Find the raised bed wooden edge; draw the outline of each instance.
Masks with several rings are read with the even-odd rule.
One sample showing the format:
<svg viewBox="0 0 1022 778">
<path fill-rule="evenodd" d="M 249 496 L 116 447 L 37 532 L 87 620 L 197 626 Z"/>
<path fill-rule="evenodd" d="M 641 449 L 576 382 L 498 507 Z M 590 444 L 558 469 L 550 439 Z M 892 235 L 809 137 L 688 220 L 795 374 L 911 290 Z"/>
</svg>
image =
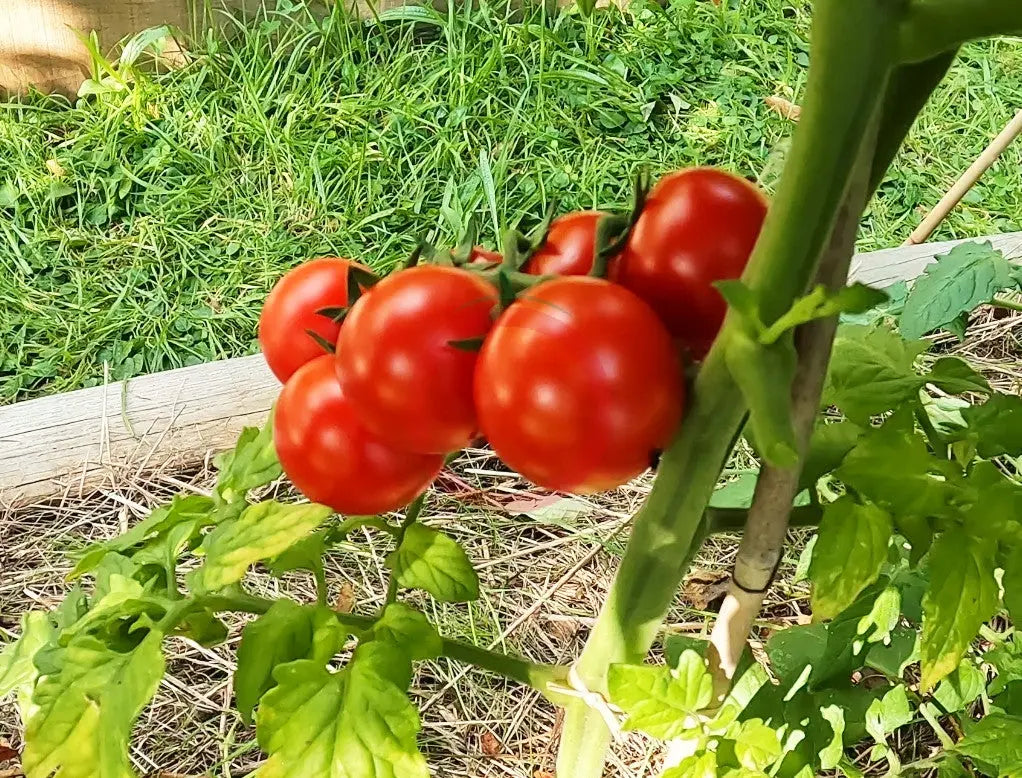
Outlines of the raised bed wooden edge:
<svg viewBox="0 0 1022 778">
<path fill-rule="evenodd" d="M 183 467 L 198 464 L 209 452 L 229 447 L 245 425 L 261 425 L 280 388 L 259 354 L 158 373 L 106 385 L 0 407 L 0 504 L 12 507 L 114 484 L 126 476 L 179 465 Z M 858 255 L 853 260 L 850 279 L 881 287 L 917 277 L 934 258 L 961 243 L 988 239 L 1011 259 L 1022 260 L 1022 231 L 993 237 L 903 247 Z"/>
</svg>

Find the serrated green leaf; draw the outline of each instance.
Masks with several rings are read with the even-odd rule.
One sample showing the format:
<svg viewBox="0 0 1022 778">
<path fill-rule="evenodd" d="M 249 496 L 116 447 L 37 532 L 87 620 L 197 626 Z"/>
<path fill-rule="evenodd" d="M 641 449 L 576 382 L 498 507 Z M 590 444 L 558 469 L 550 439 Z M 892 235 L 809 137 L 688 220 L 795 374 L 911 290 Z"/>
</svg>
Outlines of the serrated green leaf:
<svg viewBox="0 0 1022 778">
<path fill-rule="evenodd" d="M 273 501 L 266 501 L 247 507 L 237 519 L 223 523 L 207 536 L 203 542 L 206 558 L 202 566 L 188 575 L 189 584 L 196 593 L 217 590 L 242 579 L 250 565 L 277 556 L 312 532 L 331 515 L 331 508 L 315 504 L 284 504 Z"/>
<path fill-rule="evenodd" d="M 867 710 L 865 724 L 867 730 L 874 739 L 880 743 L 884 742 L 887 736 L 899 727 L 909 723 L 913 717 L 912 711 L 904 685 L 899 684 L 887 691 L 881 699 L 873 701 Z"/>
<path fill-rule="evenodd" d="M 1013 777 L 1022 774 L 1022 718 L 1004 714 L 991 714 L 975 722 L 969 720 L 963 722 L 965 727 L 965 736 L 956 746 L 957 752 L 995 768 L 997 776 L 1006 776 Z"/>
<path fill-rule="evenodd" d="M 849 419 L 866 427 L 870 417 L 918 401 L 919 391 L 925 380 L 915 372 L 914 365 L 916 358 L 928 349 L 928 345 L 921 341 L 907 341 L 894 332 L 884 327 L 869 327 L 858 325 L 846 325 L 839 328 L 835 341 L 824 396 L 824 403 L 838 406 Z"/>
<path fill-rule="evenodd" d="M 237 668 L 233 679 L 237 707 L 244 721 L 250 723 L 252 713 L 262 696 L 274 686 L 273 673 L 277 667 L 299 659 L 310 659 L 324 665 L 337 650 L 343 636 L 335 617 L 328 609 L 317 606 L 301 606 L 287 599 L 275 602 L 267 612 L 244 627 L 237 655 Z"/>
<path fill-rule="evenodd" d="M 943 759 L 939 763 L 937 771 L 937 778 L 966 778 L 971 775 L 954 755 L 945 754 Z"/>
<path fill-rule="evenodd" d="M 857 443 L 862 433 L 862 428 L 848 421 L 832 423 L 820 423 L 813 429 L 798 486 L 799 491 L 814 488 L 820 478 L 836 469 Z"/>
<path fill-rule="evenodd" d="M 706 668 L 705 660 L 693 651 L 684 651 L 676 669 L 644 665 L 611 665 L 608 675 L 608 688 L 611 701 L 628 715 L 623 728 L 630 730 L 640 730 L 654 737 L 666 740 L 676 738 L 698 724 L 697 713 L 708 705 L 713 697 L 712 678 Z"/>
<path fill-rule="evenodd" d="M 986 688 L 986 677 L 973 660 L 966 657 L 953 672 L 937 685 L 933 697 L 939 703 L 946 713 L 955 713 L 963 710 L 983 693 Z"/>
<path fill-rule="evenodd" d="M 845 484 L 887 511 L 896 519 L 900 516 L 939 516 L 948 513 L 952 485 L 947 460 L 939 460 L 928 451 L 923 440 L 912 432 L 902 431 L 886 426 L 864 434 L 857 445 L 846 457 L 835 473 Z"/>
<path fill-rule="evenodd" d="M 423 589 L 439 600 L 447 602 L 465 602 L 477 599 L 479 595 L 478 577 L 462 547 L 451 538 L 431 528 L 416 523 L 407 528 L 400 547 L 386 557 L 386 565 L 393 573 L 401 587 Z"/>
<path fill-rule="evenodd" d="M 129 740 L 133 723 L 155 692 L 164 671 L 160 634 L 152 630 L 134 649 L 126 653 L 116 653 L 91 636 L 82 635 L 56 651 L 51 661 L 60 671 L 40 677 L 32 696 L 33 712 L 26 724 L 22 764 L 27 778 L 47 778 L 56 772 L 62 778 L 129 778 L 134 775 L 129 758 Z"/>
<path fill-rule="evenodd" d="M 791 416 L 791 388 L 795 372 L 797 357 L 790 335 L 770 345 L 759 344 L 749 332 L 737 332 L 729 343 L 726 359 L 728 369 L 739 388 L 749 408 L 749 420 L 760 454 L 766 462 L 777 467 L 786 468 L 795 467 L 799 458 Z"/>
<path fill-rule="evenodd" d="M 1013 285 L 1011 266 L 1001 252 L 995 250 L 990 243 L 969 243 L 957 246 L 947 254 L 938 257 L 936 262 L 927 266 L 923 275 L 916 280 L 911 289 L 899 320 L 899 327 L 906 338 L 917 338 L 973 310 L 979 305 L 990 301 L 996 293 Z"/>
<path fill-rule="evenodd" d="M 372 631 L 374 638 L 389 642 L 398 647 L 407 654 L 410 660 L 434 659 L 442 653 L 442 641 L 436 629 L 422 613 L 402 603 L 392 603 L 386 607 L 382 615 L 375 623 Z"/>
<path fill-rule="evenodd" d="M 967 433 L 975 438 L 977 450 L 980 456 L 989 459 L 1000 455 L 1017 456 L 1022 455 L 1022 397 L 997 393 L 992 396 L 987 402 L 963 409 L 961 414 L 968 428 Z"/>
<path fill-rule="evenodd" d="M 223 643 L 228 638 L 228 630 L 225 624 L 209 610 L 201 610 L 187 616 L 178 626 L 172 634 L 176 636 L 186 637 L 205 647 L 212 647 Z"/>
<path fill-rule="evenodd" d="M 713 751 L 702 754 L 690 756 L 683 760 L 678 765 L 668 769 L 662 774 L 660 778 L 717 778 L 719 774 L 716 755 Z"/>
<path fill-rule="evenodd" d="M 309 535 L 291 546 L 282 553 L 267 562 L 267 567 L 274 576 L 280 577 L 289 572 L 296 570 L 307 570 L 317 573 L 323 572 L 323 556 L 326 545 L 326 530 L 319 530 Z"/>
<path fill-rule="evenodd" d="M 761 771 L 775 762 L 782 755 L 782 745 L 777 731 L 764 723 L 761 719 L 751 719 L 742 723 L 741 728 L 735 739 L 734 746 L 735 754 L 740 764 L 748 770 Z"/>
<path fill-rule="evenodd" d="M 922 688 L 928 690 L 955 669 L 983 623 L 995 614 L 998 603 L 998 586 L 994 577 L 996 545 L 991 540 L 976 538 L 959 529 L 951 529 L 936 539 L 930 552 L 928 570 L 930 584 L 923 601 L 923 620 L 921 642 Z"/>
<path fill-rule="evenodd" d="M 248 427 L 243 430 L 234 449 L 218 456 L 215 462 L 220 471 L 215 492 L 226 502 L 234 501 L 245 494 L 248 490 L 270 483 L 281 475 L 282 471 L 274 447 L 271 420 L 261 428 Z"/>
<path fill-rule="evenodd" d="M 847 608 L 865 588 L 877 580 L 887 556 L 887 549 L 892 533 L 892 519 L 886 511 L 874 505 L 857 503 L 853 498 L 845 496 L 827 506 L 824 511 L 809 573 L 812 584 L 812 607 L 814 616 L 824 619 L 832 618 Z"/>
<path fill-rule="evenodd" d="M 790 309 L 766 329 L 760 336 L 760 342 L 766 344 L 774 343 L 785 333 L 801 325 L 814 320 L 846 313 L 853 314 L 862 313 L 888 301 L 888 293 L 860 283 L 856 283 L 833 292 L 822 285 L 818 285 L 806 295 L 795 301 Z"/>
<path fill-rule="evenodd" d="M 304 659 L 279 667 L 274 675 L 278 685 L 263 697 L 256 715 L 259 744 L 270 756 L 253 774 L 253 778 L 290 778 L 294 776 L 329 776 L 333 778 L 429 778 L 426 762 L 415 744 L 420 725 L 418 714 L 404 692 L 409 679 L 405 658 L 396 647 L 374 640 L 359 645 L 346 669 L 331 674 L 322 664 Z"/>
<path fill-rule="evenodd" d="M 24 614 L 21 621 L 21 633 L 18 639 L 4 647 L 0 654 L 0 700 L 12 693 L 16 694 L 19 708 L 24 720 L 28 718 L 32 690 L 38 675 L 34 659 L 39 650 L 53 641 L 57 635 L 46 613 L 39 611 L 31 611 Z"/>
<path fill-rule="evenodd" d="M 987 380 L 963 360 L 952 357 L 942 357 L 935 362 L 925 380 L 935 385 L 946 392 L 953 394 L 960 394 L 969 392 L 990 393 L 991 389 Z"/>
<path fill-rule="evenodd" d="M 819 753 L 822 769 L 829 770 L 835 768 L 843 756 L 843 736 L 845 728 L 844 710 L 836 705 L 830 705 L 820 709 L 820 715 L 831 725 L 833 732 L 833 738 Z"/>
</svg>

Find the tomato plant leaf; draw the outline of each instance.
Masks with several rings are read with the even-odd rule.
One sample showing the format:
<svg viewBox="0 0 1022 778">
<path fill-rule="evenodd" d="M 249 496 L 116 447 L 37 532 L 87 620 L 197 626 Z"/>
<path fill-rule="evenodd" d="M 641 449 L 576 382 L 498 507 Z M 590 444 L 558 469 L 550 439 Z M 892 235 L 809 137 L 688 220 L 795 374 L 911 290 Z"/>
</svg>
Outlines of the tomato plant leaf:
<svg viewBox="0 0 1022 778">
<path fill-rule="evenodd" d="M 1002 580 L 1004 604 L 1015 623 L 1022 623 L 1022 544 L 1012 549 L 1005 563 Z"/>
<path fill-rule="evenodd" d="M 918 435 L 887 426 L 865 433 L 857 445 L 846 457 L 835 473 L 843 482 L 897 518 L 902 515 L 933 516 L 945 515 L 949 510 L 949 496 L 953 484 L 947 462 L 939 460 L 928 451 L 924 442 Z"/>
<path fill-rule="evenodd" d="M 875 505 L 859 503 L 848 495 L 828 505 L 824 511 L 809 573 L 812 584 L 812 608 L 814 616 L 824 619 L 831 619 L 847 608 L 865 588 L 877 580 L 887 556 L 887 549 L 893 529 L 890 514 Z"/>
<path fill-rule="evenodd" d="M 284 598 L 274 603 L 268 611 L 244 627 L 237 655 L 237 668 L 233 680 L 237 707 L 245 723 L 251 723 L 251 715 L 261 697 L 274 686 L 273 673 L 278 666 L 300 659 L 313 659 L 324 665 L 336 651 L 342 639 L 342 631 L 332 613 L 326 608 L 315 606 L 301 606 Z"/>
<path fill-rule="evenodd" d="M 938 684 L 933 695 L 934 699 L 943 708 L 946 713 L 955 713 L 963 710 L 983 693 L 986 688 L 986 679 L 985 675 L 971 658 L 966 657 L 960 663 L 956 670 Z"/>
<path fill-rule="evenodd" d="M 479 595 L 478 577 L 462 547 L 451 538 L 427 526 L 417 523 L 409 526 L 399 547 L 387 557 L 386 564 L 402 587 L 423 589 L 439 600 L 449 602 L 465 602 L 477 599 Z"/>
<path fill-rule="evenodd" d="M 1011 264 L 989 243 L 968 243 L 956 247 L 947 254 L 937 257 L 937 261 L 927 266 L 923 275 L 916 280 L 909 293 L 899 320 L 899 327 L 906 338 L 917 338 L 945 324 L 991 300 L 997 292 L 1014 285 Z"/>
<path fill-rule="evenodd" d="M 806 295 L 795 301 L 790 309 L 762 332 L 759 339 L 762 344 L 773 344 L 785 333 L 801 325 L 816 319 L 825 318 L 845 313 L 853 314 L 862 313 L 889 300 L 887 292 L 859 283 L 855 283 L 833 292 L 823 285 L 818 285 Z"/>
<path fill-rule="evenodd" d="M 627 714 L 624 730 L 640 730 L 653 737 L 667 740 L 681 736 L 686 731 L 698 725 L 696 714 L 711 702 L 713 693 L 712 680 L 703 658 L 694 651 L 684 651 L 675 669 L 660 666 L 612 664 L 608 676 L 608 688 L 611 701 Z"/>
<path fill-rule="evenodd" d="M 914 369 L 915 359 L 929 348 L 925 342 L 904 339 L 890 329 L 881 326 L 845 325 L 839 328 L 835 340 L 824 396 L 824 403 L 838 406 L 851 421 L 867 426 L 870 417 L 918 400 L 919 390 L 925 381 Z"/>
<path fill-rule="evenodd" d="M 270 756 L 253 774 L 253 778 L 289 778 L 293 776 L 343 776 L 347 778 L 429 778 L 425 759 L 417 749 L 416 737 L 420 727 L 418 713 L 404 692 L 410 677 L 406 660 L 397 648 L 375 639 L 358 645 L 347 667 L 335 674 L 314 660 L 299 660 L 279 667 L 274 674 L 277 685 L 263 697 L 256 714 L 258 742 Z"/>
<path fill-rule="evenodd" d="M 782 755 L 782 746 L 777 731 L 764 723 L 761 719 L 752 719 L 742 722 L 740 731 L 735 739 L 734 746 L 735 754 L 740 764 L 748 770 L 760 771 L 774 763 Z"/>
<path fill-rule="evenodd" d="M 1015 776 L 1022 773 L 1022 717 L 993 713 L 977 721 L 964 720 L 965 737 L 955 746 L 958 752 L 994 769 L 991 773 L 1001 776 Z"/>
<path fill-rule="evenodd" d="M 1015 456 L 1022 455 L 1022 397 L 997 393 L 990 397 L 985 403 L 962 409 L 961 414 L 967 426 L 967 434 L 976 440 L 976 449 L 979 455 L 987 459 L 1002 455 Z"/>
<path fill-rule="evenodd" d="M 295 543 L 283 552 L 267 562 L 267 567 L 273 575 L 278 577 L 295 570 L 308 570 L 318 574 L 323 572 L 323 556 L 326 544 L 326 530 L 318 530 Z"/>
<path fill-rule="evenodd" d="M 312 532 L 331 515 L 331 508 L 315 504 L 283 504 L 272 500 L 251 505 L 242 512 L 239 518 L 220 525 L 205 538 L 202 544 L 206 557 L 202 566 L 189 574 L 188 581 L 195 592 L 214 591 L 241 580 L 250 565 L 277 556 Z"/>
<path fill-rule="evenodd" d="M 422 613 L 402 603 L 390 603 L 376 622 L 372 631 L 375 638 L 386 641 L 404 650 L 410 660 L 434 659 L 442 653 L 442 641 L 436 629 Z"/>
<path fill-rule="evenodd" d="M 717 778 L 719 774 L 716 753 L 711 751 L 698 755 L 694 755 L 686 758 L 677 765 L 665 771 L 660 778 Z"/>
<path fill-rule="evenodd" d="M 886 736 L 899 727 L 912 721 L 913 715 L 904 685 L 898 684 L 886 692 L 882 698 L 872 702 L 866 712 L 865 726 L 870 735 L 879 743 L 885 742 Z"/>
<path fill-rule="evenodd" d="M 21 634 L 18 639 L 6 645 L 0 653 L 0 699 L 12 693 L 16 693 L 20 710 L 24 719 L 28 717 L 32 689 L 38 676 L 38 672 L 33 659 L 40 649 L 52 642 L 56 635 L 47 614 L 40 611 L 31 611 L 24 614 L 21 621 Z"/>
<path fill-rule="evenodd" d="M 776 631 L 771 635 L 766 644 L 766 649 L 773 672 L 786 692 L 801 677 L 807 667 L 814 667 L 822 661 L 827 646 L 827 628 L 825 624 L 817 623 L 808 625 L 800 625 Z"/>
<path fill-rule="evenodd" d="M 26 776 L 48 776 L 54 773 L 66 776 L 93 776 L 99 778 L 126 778 L 134 775 L 129 758 L 129 740 L 133 723 L 155 692 L 164 671 L 160 632 L 152 630 L 133 649 L 125 653 L 115 652 L 92 636 L 81 635 L 53 652 L 49 659 L 52 666 L 39 680 L 32 695 L 33 710 L 25 726 L 25 747 L 21 758 Z"/>
<path fill-rule="evenodd" d="M 791 416 L 791 388 L 795 372 L 797 357 L 790 335 L 770 345 L 759 344 L 750 333 L 742 331 L 736 333 L 728 345 L 726 356 L 727 365 L 749 408 L 750 424 L 761 455 L 768 463 L 778 467 L 794 467 L 799 459 Z"/>
<path fill-rule="evenodd" d="M 845 728 L 844 710 L 836 705 L 829 705 L 820 710 L 821 716 L 829 723 L 833 730 L 833 738 L 819 753 L 822 769 L 830 770 L 836 767 L 843 756 L 843 736 Z"/>
<path fill-rule="evenodd" d="M 918 634 L 916 630 L 911 628 L 898 626 L 891 631 L 889 644 L 879 643 L 872 644 L 866 654 L 864 664 L 884 674 L 893 679 L 900 679 L 906 667 L 919 660 L 918 641 Z"/>
<path fill-rule="evenodd" d="M 922 687 L 927 690 L 955 670 L 981 625 L 995 613 L 998 605 L 998 586 L 994 577 L 995 561 L 995 544 L 992 540 L 976 538 L 957 528 L 944 533 L 936 539 L 930 552 L 928 568 L 930 583 L 923 601 L 923 620 L 921 641 Z"/>
<path fill-rule="evenodd" d="M 798 486 L 799 490 L 814 488 L 821 477 L 835 470 L 857 443 L 862 433 L 862 428 L 848 421 L 832 423 L 820 423 L 813 429 Z"/>
<path fill-rule="evenodd" d="M 231 502 L 249 490 L 269 483 L 279 477 L 282 472 L 273 443 L 272 418 L 262 428 L 248 427 L 243 430 L 234 449 L 218 456 L 214 461 L 220 472 L 216 487 L 216 495 L 225 502 Z"/>
<path fill-rule="evenodd" d="M 942 357 L 935 362 L 925 380 L 952 394 L 960 394 L 969 392 L 990 393 L 991 389 L 987 380 L 963 360 L 953 357 Z"/>
<path fill-rule="evenodd" d="M 857 626 L 857 634 L 865 637 L 868 643 L 886 642 L 889 638 L 892 631 L 898 624 L 901 614 L 901 595 L 899 589 L 894 586 L 887 586 L 875 599 L 869 613 L 861 618 Z"/>
</svg>

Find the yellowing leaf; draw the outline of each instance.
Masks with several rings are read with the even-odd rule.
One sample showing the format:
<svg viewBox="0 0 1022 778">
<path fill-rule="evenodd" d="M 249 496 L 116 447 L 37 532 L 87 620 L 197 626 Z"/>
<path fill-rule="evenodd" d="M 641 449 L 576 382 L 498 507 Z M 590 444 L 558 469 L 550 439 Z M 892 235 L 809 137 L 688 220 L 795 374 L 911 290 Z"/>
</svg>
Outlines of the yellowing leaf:
<svg viewBox="0 0 1022 778">
<path fill-rule="evenodd" d="M 675 671 L 666 667 L 643 665 L 611 665 L 608 676 L 608 687 L 611 701 L 629 714 L 623 728 L 640 730 L 654 737 L 666 740 L 676 738 L 697 724 L 696 714 L 712 701 L 712 679 L 707 670 L 704 660 L 695 651 L 687 650 L 682 653 Z"/>
</svg>

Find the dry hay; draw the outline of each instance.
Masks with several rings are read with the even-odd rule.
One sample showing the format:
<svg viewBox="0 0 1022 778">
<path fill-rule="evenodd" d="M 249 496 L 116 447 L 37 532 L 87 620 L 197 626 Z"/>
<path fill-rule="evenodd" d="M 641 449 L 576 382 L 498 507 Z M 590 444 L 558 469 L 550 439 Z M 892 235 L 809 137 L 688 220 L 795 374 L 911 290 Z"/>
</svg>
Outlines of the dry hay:
<svg viewBox="0 0 1022 778">
<path fill-rule="evenodd" d="M 423 519 L 464 541 L 480 573 L 484 597 L 471 607 L 439 605 L 420 597 L 417 601 L 448 635 L 515 652 L 538 661 L 565 663 L 577 656 L 609 585 L 627 534 L 627 519 L 649 491 L 648 477 L 614 493 L 566 503 L 534 489 L 502 466 L 488 451 L 468 451 L 439 481 Z M 544 778 L 551 776 L 560 721 L 556 709 L 535 692 L 490 675 L 441 660 L 422 665 L 411 692 L 423 711 L 422 743 L 437 777 Z M 10 639 L 24 610 L 53 607 L 68 589 L 64 579 L 74 553 L 91 542 L 113 536 L 178 491 L 208 492 L 214 476 L 208 465 L 196 472 L 154 472 L 142 477 L 130 469 L 109 488 L 86 496 L 70 494 L 55 502 L 0 514 L 0 634 Z M 154 702 L 146 709 L 135 731 L 132 758 L 142 776 L 243 776 L 260 761 L 252 730 L 243 725 L 232 707 L 231 677 L 243 616 L 232 621 L 229 642 L 209 650 L 181 638 L 167 641 L 168 669 Z M 963 355 L 1003 391 L 1017 391 L 1022 374 L 1018 358 L 1022 317 L 988 309 L 974 315 L 967 345 L 941 335 L 933 352 Z M 699 635 L 710 629 L 724 581 L 738 547 L 735 536 L 716 536 L 707 542 L 669 618 L 665 629 Z M 326 560 L 333 604 L 369 614 L 381 604 L 384 546 L 368 531 L 355 542 L 334 550 Z M 807 534 L 792 535 L 789 553 L 752 640 L 757 653 L 771 629 L 809 621 L 806 583 L 793 581 L 794 563 Z M 659 753 L 656 743 L 632 734 L 616 746 L 607 776 L 634 778 L 655 774 Z M 287 594 L 307 602 L 316 599 L 311 577 L 296 573 L 282 582 L 258 571 L 248 578 L 252 590 L 268 596 Z M 898 751 L 907 756 L 929 754 L 936 745 L 929 729 L 905 728 L 894 736 Z M 19 746 L 19 724 L 13 704 L 0 704 L 0 742 Z M 753 464 L 748 451 L 740 451 L 732 465 L 740 470 Z"/>
</svg>

